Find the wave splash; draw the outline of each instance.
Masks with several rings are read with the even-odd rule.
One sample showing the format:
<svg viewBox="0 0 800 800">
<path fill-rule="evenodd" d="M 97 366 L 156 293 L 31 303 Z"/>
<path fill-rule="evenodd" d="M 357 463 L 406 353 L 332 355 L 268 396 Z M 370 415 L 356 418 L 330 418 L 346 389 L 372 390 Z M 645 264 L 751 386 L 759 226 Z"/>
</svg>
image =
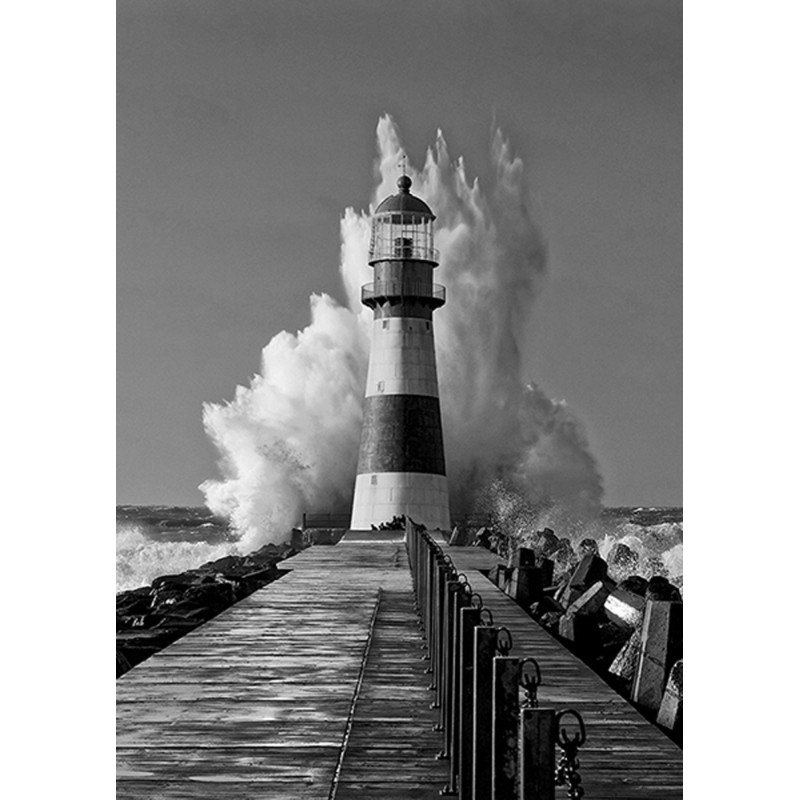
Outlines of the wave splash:
<svg viewBox="0 0 800 800">
<path fill-rule="evenodd" d="M 522 375 L 522 341 L 546 271 L 546 248 L 527 206 L 522 161 L 512 155 L 508 141 L 495 129 L 491 142 L 492 173 L 484 186 L 468 178 L 463 158 L 452 162 L 440 131 L 420 170 L 408 167 L 414 193 L 424 198 L 437 215 L 437 242 L 441 255 L 436 281 L 447 285 L 448 303 L 435 315 L 437 358 L 452 510 L 455 518 L 494 502 L 491 487 L 501 483 L 506 491 L 541 510 L 560 508 L 577 518 L 590 519 L 600 511 L 602 482 L 581 425 L 563 402 L 554 401 Z M 233 401 L 204 404 L 203 418 L 206 431 L 219 450 L 221 478 L 201 484 L 209 509 L 227 518 L 246 549 L 285 539 L 303 512 L 348 512 L 351 504 L 361 426 L 361 414 L 368 357 L 371 313 L 360 305 L 360 286 L 371 281 L 368 254 L 370 213 L 347 208 L 342 218 L 340 271 L 349 305 L 343 308 L 326 294 L 311 296 L 311 323 L 296 334 L 281 332 L 263 349 L 261 369 L 247 387 L 238 386 Z M 372 208 L 394 191 L 399 162 L 405 154 L 395 121 L 384 115 L 377 125 L 378 158 Z"/>
<path fill-rule="evenodd" d="M 116 534 L 116 593 L 148 585 L 157 577 L 167 574 L 174 574 L 198 567 L 202 563 L 239 552 L 236 544 L 202 541 L 193 541 L 157 540 L 147 534 L 145 526 L 135 524 L 118 522 Z"/>
</svg>

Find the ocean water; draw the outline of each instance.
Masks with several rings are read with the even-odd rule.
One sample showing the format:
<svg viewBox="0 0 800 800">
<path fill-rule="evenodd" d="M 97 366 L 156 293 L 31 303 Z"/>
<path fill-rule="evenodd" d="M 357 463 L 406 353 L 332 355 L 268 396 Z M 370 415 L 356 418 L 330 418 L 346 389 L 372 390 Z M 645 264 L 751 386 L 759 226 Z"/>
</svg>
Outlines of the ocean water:
<svg viewBox="0 0 800 800">
<path fill-rule="evenodd" d="M 208 509 L 167 506 L 118 506 L 116 521 L 116 582 L 117 592 L 149 585 L 157 576 L 177 573 L 196 567 L 207 561 L 237 553 L 237 540 L 230 530 L 226 521 L 213 516 Z"/>
<path fill-rule="evenodd" d="M 230 529 L 226 521 L 213 515 L 208 509 L 165 506 L 117 506 L 116 583 L 118 592 L 150 584 L 157 576 L 178 573 L 229 554 L 242 554 L 237 534 Z M 682 589 L 683 579 L 683 516 L 681 508 L 626 508 L 605 508 L 597 519 L 562 529 L 556 521 L 545 521 L 558 536 L 568 536 L 576 545 L 582 538 L 591 537 L 597 540 L 601 556 L 607 558 L 616 543 L 625 544 L 636 556 L 636 567 L 616 568 L 611 565 L 610 574 L 619 580 L 631 573 L 649 577 L 654 574 L 663 574 Z"/>
</svg>

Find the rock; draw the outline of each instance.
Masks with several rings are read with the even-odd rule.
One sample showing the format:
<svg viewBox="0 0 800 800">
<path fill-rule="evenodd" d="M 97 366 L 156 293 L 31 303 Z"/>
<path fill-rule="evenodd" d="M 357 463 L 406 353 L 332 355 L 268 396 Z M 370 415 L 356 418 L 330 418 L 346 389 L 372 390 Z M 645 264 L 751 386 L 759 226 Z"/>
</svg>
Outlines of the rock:
<svg viewBox="0 0 800 800">
<path fill-rule="evenodd" d="M 243 560 L 241 557 L 233 556 L 226 556 L 214 561 L 208 562 L 202 566 L 202 569 L 206 571 L 225 572 L 228 570 L 235 570 L 240 566 Z"/>
<path fill-rule="evenodd" d="M 117 612 L 118 616 L 133 616 L 148 613 L 151 609 L 151 599 L 149 587 L 145 587 L 144 594 L 139 594 L 123 598 L 117 597 Z M 129 595 L 133 593 L 123 593 Z"/>
<path fill-rule="evenodd" d="M 164 588 L 184 589 L 198 581 L 197 574 L 195 571 L 189 571 L 176 575 L 170 575 L 160 576 L 154 579 L 151 585 L 151 590 L 158 590 Z"/>
</svg>

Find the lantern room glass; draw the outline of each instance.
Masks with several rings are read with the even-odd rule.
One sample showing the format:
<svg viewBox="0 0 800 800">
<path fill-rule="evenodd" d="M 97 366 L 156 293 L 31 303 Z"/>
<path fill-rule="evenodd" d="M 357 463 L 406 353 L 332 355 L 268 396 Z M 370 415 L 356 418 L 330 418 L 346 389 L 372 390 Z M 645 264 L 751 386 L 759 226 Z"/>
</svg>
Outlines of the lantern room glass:
<svg viewBox="0 0 800 800">
<path fill-rule="evenodd" d="M 433 218 L 419 213 L 393 211 L 374 216 L 372 224 L 369 258 L 371 263 L 379 260 L 405 258 L 437 262 L 439 254 L 433 246 Z"/>
</svg>

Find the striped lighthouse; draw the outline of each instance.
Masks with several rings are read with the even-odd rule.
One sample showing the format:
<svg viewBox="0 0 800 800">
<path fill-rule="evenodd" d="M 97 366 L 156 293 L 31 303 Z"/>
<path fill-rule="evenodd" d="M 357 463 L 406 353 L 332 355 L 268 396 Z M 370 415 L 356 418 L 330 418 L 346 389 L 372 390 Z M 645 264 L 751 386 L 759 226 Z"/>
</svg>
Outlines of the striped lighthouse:
<svg viewBox="0 0 800 800">
<path fill-rule="evenodd" d="M 374 269 L 374 282 L 362 287 L 362 303 L 373 309 L 374 315 L 363 422 L 351 523 L 353 530 L 366 530 L 403 514 L 430 529 L 450 530 L 450 518 L 433 331 L 433 311 L 445 303 L 445 287 L 433 283 L 433 269 L 437 266 L 438 254 L 433 245 L 434 214 L 425 202 L 410 193 L 411 179 L 404 174 L 397 180 L 398 193 L 385 199 L 376 209 L 372 221 L 369 263 Z"/>
</svg>

